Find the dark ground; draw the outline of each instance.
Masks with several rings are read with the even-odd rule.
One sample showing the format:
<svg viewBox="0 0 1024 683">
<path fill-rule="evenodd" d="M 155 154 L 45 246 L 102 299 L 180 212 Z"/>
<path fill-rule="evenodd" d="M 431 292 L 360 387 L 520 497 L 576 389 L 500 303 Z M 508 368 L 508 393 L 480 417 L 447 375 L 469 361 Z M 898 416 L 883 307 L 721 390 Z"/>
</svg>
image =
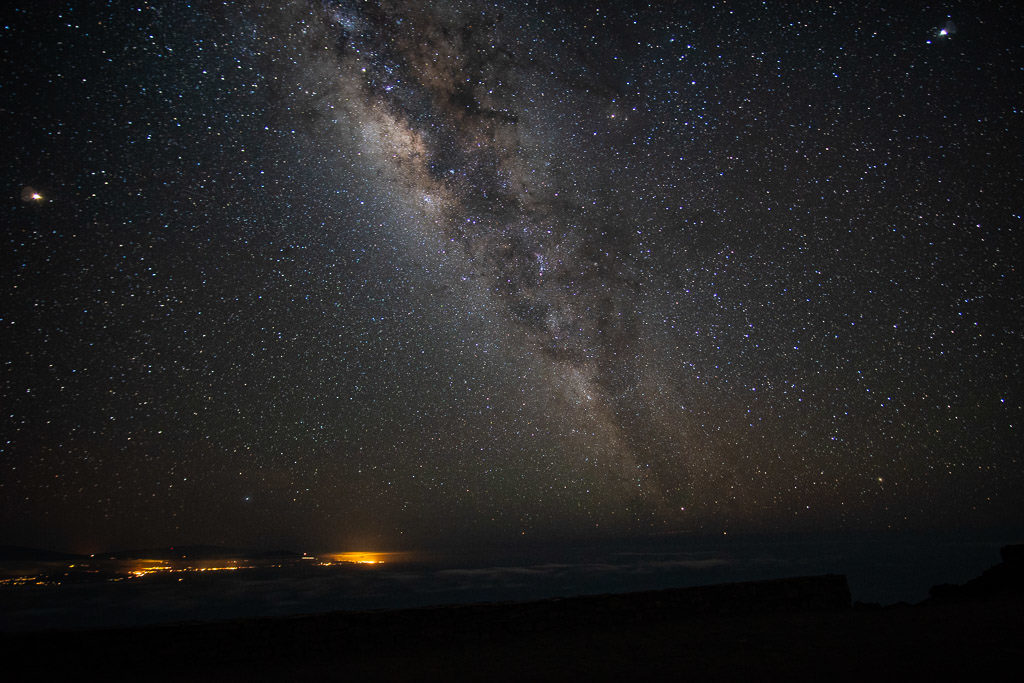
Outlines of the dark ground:
<svg viewBox="0 0 1024 683">
<path fill-rule="evenodd" d="M 935 587 L 932 599 L 917 605 L 852 606 L 844 576 L 821 576 L 663 591 L 513 604 L 479 605 L 151 627 L 129 630 L 4 634 L 0 641 L 6 669 L 17 671 L 23 664 L 36 681 L 87 677 L 100 680 L 223 681 L 346 680 L 693 680 L 955 680 L 1003 678 L 1024 656 L 1024 593 L 1021 589 L 1021 561 L 1004 553 L 1004 562 L 963 586 Z"/>
</svg>

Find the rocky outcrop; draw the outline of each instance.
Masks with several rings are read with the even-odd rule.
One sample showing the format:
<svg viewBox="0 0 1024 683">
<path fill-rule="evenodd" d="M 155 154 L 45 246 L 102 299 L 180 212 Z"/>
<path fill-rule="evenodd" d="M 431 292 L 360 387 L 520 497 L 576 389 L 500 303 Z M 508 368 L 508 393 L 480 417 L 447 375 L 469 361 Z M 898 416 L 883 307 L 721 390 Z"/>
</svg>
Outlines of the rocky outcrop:
<svg viewBox="0 0 1024 683">
<path fill-rule="evenodd" d="M 1001 550 L 1002 562 L 988 569 L 980 576 L 961 585 L 945 584 L 934 586 L 929 591 L 931 600 L 975 599 L 999 596 L 1000 595 L 1024 593 L 1024 544 L 1004 546 Z"/>
</svg>

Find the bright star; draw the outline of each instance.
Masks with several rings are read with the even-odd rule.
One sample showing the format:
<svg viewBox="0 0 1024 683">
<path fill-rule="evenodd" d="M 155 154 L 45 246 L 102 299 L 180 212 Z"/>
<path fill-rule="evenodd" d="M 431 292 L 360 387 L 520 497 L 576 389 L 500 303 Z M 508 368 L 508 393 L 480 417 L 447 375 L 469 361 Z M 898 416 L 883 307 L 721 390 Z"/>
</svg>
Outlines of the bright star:
<svg viewBox="0 0 1024 683">
<path fill-rule="evenodd" d="M 22 188 L 20 195 L 21 201 L 26 202 L 36 202 L 36 203 L 45 201 L 45 197 L 33 187 L 29 186 L 26 186 Z"/>
</svg>

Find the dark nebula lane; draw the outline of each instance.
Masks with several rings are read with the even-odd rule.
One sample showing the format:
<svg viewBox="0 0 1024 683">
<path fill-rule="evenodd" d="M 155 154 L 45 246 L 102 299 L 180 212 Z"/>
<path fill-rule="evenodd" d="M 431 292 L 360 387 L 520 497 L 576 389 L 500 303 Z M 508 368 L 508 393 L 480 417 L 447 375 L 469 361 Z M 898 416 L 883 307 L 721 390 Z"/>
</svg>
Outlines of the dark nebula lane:
<svg viewBox="0 0 1024 683">
<path fill-rule="evenodd" d="M 499 28 L 502 12 L 485 8 L 442 9 L 414 3 L 385 3 L 366 8 L 350 3 L 324 3 L 322 14 L 341 72 L 351 76 L 337 95 L 345 98 L 355 119 L 369 131 L 370 152 L 381 156 L 410 204 L 423 203 L 423 218 L 462 249 L 467 275 L 477 279 L 503 308 L 505 320 L 529 348 L 544 356 L 561 391 L 611 440 L 603 454 L 624 484 L 661 505 L 661 491 L 651 485 L 636 449 L 657 447 L 656 434 L 635 428 L 637 412 L 647 401 L 630 400 L 641 389 L 640 312 L 642 292 L 630 231 L 617 222 L 568 207 L 520 139 L 520 94 L 517 83 L 539 77 L 543 66 L 502 44 Z M 687 468 L 685 451 L 675 451 L 672 466 L 673 476 Z M 550 87 L 565 89 L 559 78 L 551 80 Z M 571 87 L 588 90 L 585 82 Z"/>
</svg>

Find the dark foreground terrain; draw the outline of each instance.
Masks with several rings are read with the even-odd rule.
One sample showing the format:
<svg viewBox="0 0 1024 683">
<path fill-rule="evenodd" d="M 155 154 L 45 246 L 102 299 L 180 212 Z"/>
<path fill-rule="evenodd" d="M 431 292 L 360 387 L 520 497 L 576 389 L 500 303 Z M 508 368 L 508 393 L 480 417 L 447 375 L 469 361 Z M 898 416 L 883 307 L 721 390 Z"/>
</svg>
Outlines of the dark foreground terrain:
<svg viewBox="0 0 1024 683">
<path fill-rule="evenodd" d="M 807 577 L 694 588 L 511 604 L 496 604 L 163 626 L 126 630 L 5 634 L 0 641 L 6 670 L 32 672 L 25 680 L 87 679 L 98 680 L 276 681 L 305 680 L 696 680 L 915 680 L 1000 679 L 1024 657 L 1024 547 L 1005 547 L 1002 563 L 964 586 L 938 586 L 925 603 L 885 607 L 852 605 L 843 576 Z"/>
</svg>

